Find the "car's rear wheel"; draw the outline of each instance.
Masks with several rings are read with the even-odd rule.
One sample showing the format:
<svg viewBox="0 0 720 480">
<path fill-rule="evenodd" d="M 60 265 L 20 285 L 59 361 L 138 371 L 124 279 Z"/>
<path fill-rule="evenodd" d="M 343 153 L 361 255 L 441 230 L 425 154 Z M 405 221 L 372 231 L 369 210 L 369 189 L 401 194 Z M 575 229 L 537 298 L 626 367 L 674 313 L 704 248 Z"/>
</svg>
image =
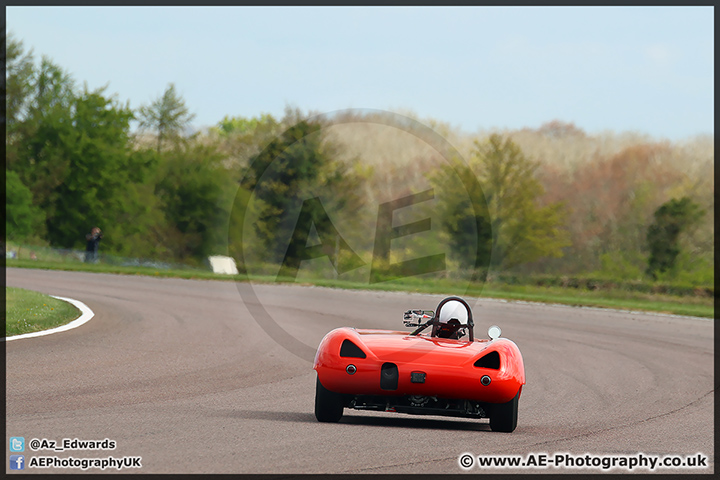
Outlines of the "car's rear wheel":
<svg viewBox="0 0 720 480">
<path fill-rule="evenodd" d="M 517 426 L 518 410 L 518 405 L 520 392 L 519 391 L 513 399 L 506 403 L 493 405 L 490 415 L 490 426 L 492 431 L 501 432 L 513 432 Z"/>
<path fill-rule="evenodd" d="M 322 385 L 318 377 L 316 381 L 315 414 L 317 420 L 321 422 L 338 422 L 343 415 L 344 403 L 343 397 L 342 395 L 327 389 Z"/>
</svg>

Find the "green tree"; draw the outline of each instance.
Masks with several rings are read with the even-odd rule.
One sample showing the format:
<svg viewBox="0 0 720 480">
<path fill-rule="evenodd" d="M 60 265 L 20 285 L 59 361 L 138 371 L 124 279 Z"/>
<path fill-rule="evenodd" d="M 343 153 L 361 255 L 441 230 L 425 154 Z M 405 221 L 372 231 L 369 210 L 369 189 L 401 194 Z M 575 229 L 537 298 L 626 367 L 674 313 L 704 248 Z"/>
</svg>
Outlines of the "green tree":
<svg viewBox="0 0 720 480">
<path fill-rule="evenodd" d="M 35 204 L 40 206 L 49 218 L 53 215 L 53 207 L 58 200 L 55 192 L 67 176 L 68 162 L 60 147 L 73 135 L 73 118 L 72 105 L 75 101 L 74 84 L 72 78 L 58 66 L 47 58 L 43 58 L 38 69 L 33 73 L 30 86 L 31 90 L 27 104 L 27 113 L 14 129 L 14 134 L 8 143 L 7 167 L 18 173 L 23 184 L 31 189 Z"/>
<path fill-rule="evenodd" d="M 224 254 L 227 250 L 228 222 L 230 206 L 236 185 L 223 165 L 224 156 L 215 146 L 184 142 L 163 153 L 161 164 L 159 168 L 155 192 L 164 215 L 173 230 L 175 253 L 179 259 L 192 261 L 214 254 Z"/>
<path fill-rule="evenodd" d="M 16 126 L 24 117 L 26 113 L 32 88 L 32 80 L 34 69 L 32 51 L 26 53 L 21 41 L 9 34 L 5 39 L 6 43 L 5 56 L 3 60 L 5 67 L 6 80 L 5 87 L 6 111 L 6 138 L 11 138 Z"/>
<path fill-rule="evenodd" d="M 560 202 L 541 207 L 540 199 L 545 190 L 535 176 L 538 164 L 527 159 L 518 145 L 509 139 L 493 133 L 484 144 L 476 140 L 470 163 L 473 171 L 477 174 L 486 197 L 492 231 L 492 255 L 491 266 L 508 268 L 545 257 L 562 257 L 562 248 L 570 244 L 567 233 L 562 227 L 565 216 L 564 206 Z"/>
<path fill-rule="evenodd" d="M 282 123 L 269 114 L 263 114 L 257 117 L 247 118 L 238 116 L 234 117 L 224 117 L 216 127 L 211 128 L 211 132 L 215 135 L 221 149 L 235 165 L 246 166 L 249 159 L 258 154 L 273 138 L 282 133 Z"/>
<path fill-rule="evenodd" d="M 18 172 L 24 184 L 33 190 L 35 200 L 38 204 L 42 202 L 42 195 L 38 195 L 38 190 L 45 190 L 46 185 L 42 184 L 38 185 L 32 175 L 34 173 L 44 177 L 43 180 L 50 180 L 55 173 L 56 162 L 46 156 L 41 156 L 34 147 L 42 147 L 38 142 L 32 142 L 43 128 L 53 129 L 57 132 L 69 130 L 70 126 L 69 111 L 75 98 L 74 83 L 70 75 L 46 57 L 42 58 L 40 65 L 36 68 L 32 65 L 31 58 L 26 56 L 21 60 L 17 60 L 17 54 L 13 63 L 20 63 L 12 69 L 17 73 L 7 80 L 15 86 L 8 93 L 8 112 L 6 134 L 6 160 L 8 168 Z M 16 55 L 20 47 L 16 46 L 13 49 Z"/>
<path fill-rule="evenodd" d="M 166 139 L 177 140 L 181 135 L 183 129 L 188 126 L 195 116 L 191 114 L 185 104 L 185 100 L 177 93 L 174 84 L 170 83 L 162 95 L 147 106 L 141 106 L 138 112 L 139 123 L 140 129 L 150 129 L 155 131 L 157 140 L 157 152 L 161 151 L 163 141 Z"/>
<path fill-rule="evenodd" d="M 105 244 L 111 246 L 122 241 L 114 230 L 123 225 L 123 216 L 126 221 L 132 221 L 132 217 L 138 206 L 130 195 L 131 185 L 143 179 L 143 158 L 132 154 L 129 138 L 129 122 L 133 115 L 128 106 L 122 106 L 102 95 L 101 91 L 91 92 L 85 91 L 77 98 L 72 111 L 72 131 L 58 139 L 57 148 L 67 166 L 63 180 L 54 190 L 55 210 L 48 220 L 48 234 L 53 243 L 68 246 L 75 244 L 80 230 L 95 225 L 101 225 L 106 234 Z"/>
<path fill-rule="evenodd" d="M 658 278 L 658 273 L 663 273 L 672 270 L 680 253 L 679 238 L 681 233 L 690 226 L 700 220 L 704 214 L 700 206 L 687 197 L 679 199 L 672 199 L 659 207 L 654 214 L 654 222 L 647 230 L 647 245 L 650 252 L 646 273 L 654 279 Z"/>
<path fill-rule="evenodd" d="M 294 122 L 287 130 L 272 140 L 263 150 L 253 157 L 244 172 L 241 188 L 252 193 L 259 204 L 254 229 L 264 261 L 295 260 L 297 252 L 304 249 L 304 237 L 293 235 L 304 202 L 317 197 L 316 188 L 321 187 L 323 193 L 322 212 L 312 212 L 313 224 L 320 238 L 333 236 L 336 231 L 329 218 L 336 212 L 346 209 L 350 211 L 359 207 L 361 201 L 356 192 L 360 184 L 360 176 L 346 164 L 337 160 L 337 147 L 323 139 L 321 122 L 295 118 L 296 112 L 289 112 L 284 120 L 288 123 Z M 321 206 L 312 202 L 305 207 Z"/>
<path fill-rule="evenodd" d="M 134 117 L 129 107 L 105 96 L 102 90 L 74 92 L 72 78 L 49 60 L 44 58 L 33 82 L 33 93 L 27 116 L 23 123 L 23 134 L 18 142 L 17 157 L 7 166 L 18 173 L 22 182 L 31 189 L 35 203 L 46 215 L 47 238 L 51 244 L 68 248 L 82 246 L 84 234 L 93 225 L 99 225 L 105 231 L 103 246 L 111 249 L 123 246 L 121 231 L 128 232 L 132 231 L 143 205 L 137 186 L 143 182 L 153 159 L 139 152 L 133 151 L 129 135 L 129 122 Z"/>
<path fill-rule="evenodd" d="M 450 257 L 461 265 L 468 269 L 474 266 L 476 271 L 486 273 L 489 265 L 492 249 L 492 233 L 485 198 L 480 183 L 466 181 L 476 176 L 469 166 L 459 160 L 454 160 L 429 176 L 434 186 L 439 207 L 439 213 L 450 251 Z"/>
<path fill-rule="evenodd" d="M 33 204 L 32 193 L 22 182 L 16 172 L 12 171 L 6 170 L 6 237 L 11 240 L 24 241 L 32 237 L 42 237 L 43 212 L 38 207 Z"/>
<path fill-rule="evenodd" d="M 238 116 L 232 117 L 226 116 L 220 121 L 215 129 L 221 136 L 242 135 L 251 134 L 264 125 L 275 126 L 280 125 L 271 114 L 262 114 L 258 117 L 247 118 Z"/>
</svg>

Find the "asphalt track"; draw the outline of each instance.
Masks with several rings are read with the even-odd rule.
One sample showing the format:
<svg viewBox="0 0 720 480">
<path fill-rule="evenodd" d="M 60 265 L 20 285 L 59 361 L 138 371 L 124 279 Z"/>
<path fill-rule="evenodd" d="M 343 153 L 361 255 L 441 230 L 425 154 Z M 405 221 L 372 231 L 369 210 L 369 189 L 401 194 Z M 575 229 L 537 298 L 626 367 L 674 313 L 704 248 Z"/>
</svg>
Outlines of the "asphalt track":
<svg viewBox="0 0 720 480">
<path fill-rule="evenodd" d="M 267 335 L 250 314 L 233 282 L 205 281 L 8 268 L 6 284 L 81 300 L 96 313 L 90 322 L 69 332 L 7 342 L 6 436 L 44 439 L 110 439 L 118 442 L 115 451 L 39 452 L 24 451 L 27 459 L 40 454 L 80 458 L 142 456 L 142 469 L 127 473 L 464 473 L 457 462 L 461 453 L 488 455 L 568 452 L 575 455 L 620 455 L 642 453 L 649 455 L 707 455 L 709 467 L 701 470 L 663 469 L 656 473 L 714 473 L 714 336 L 712 320 L 469 299 L 481 335 L 494 322 L 522 349 L 528 382 L 521 396 L 517 430 L 510 434 L 490 432 L 487 420 L 466 420 L 347 410 L 339 424 L 318 424 L 313 415 L 315 376 L 310 363 L 292 354 Z M 326 332 L 340 325 L 402 329 L 402 312 L 409 308 L 433 309 L 442 296 L 326 289 L 296 286 L 255 285 L 254 290 L 268 313 L 291 335 L 314 349 Z M 602 469 L 540 469 L 523 470 L 532 473 L 602 473 Z M 62 468 L 34 472 L 74 473 Z M 484 474 L 491 470 L 475 468 L 470 471 Z"/>
</svg>

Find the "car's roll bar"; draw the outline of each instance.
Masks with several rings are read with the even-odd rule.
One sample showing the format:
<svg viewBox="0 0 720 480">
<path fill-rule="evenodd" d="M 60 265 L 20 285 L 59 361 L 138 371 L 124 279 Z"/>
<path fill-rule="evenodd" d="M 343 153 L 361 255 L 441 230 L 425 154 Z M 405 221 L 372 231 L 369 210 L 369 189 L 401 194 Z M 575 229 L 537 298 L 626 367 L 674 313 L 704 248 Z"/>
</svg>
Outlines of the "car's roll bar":
<svg viewBox="0 0 720 480">
<path fill-rule="evenodd" d="M 427 327 L 432 326 L 433 328 L 431 336 L 436 336 L 437 330 L 440 324 L 439 319 L 440 312 L 444 304 L 450 301 L 458 301 L 464 305 L 467 310 L 468 316 L 467 324 L 461 324 L 459 328 L 465 328 L 468 332 L 470 342 L 474 341 L 474 322 L 471 309 L 465 300 L 456 296 L 451 296 L 444 299 L 439 303 L 436 311 L 420 310 L 409 310 L 404 313 L 403 322 L 406 327 L 418 327 L 409 335 L 417 335 L 426 329 Z M 429 319 L 423 323 L 419 321 Z"/>
</svg>

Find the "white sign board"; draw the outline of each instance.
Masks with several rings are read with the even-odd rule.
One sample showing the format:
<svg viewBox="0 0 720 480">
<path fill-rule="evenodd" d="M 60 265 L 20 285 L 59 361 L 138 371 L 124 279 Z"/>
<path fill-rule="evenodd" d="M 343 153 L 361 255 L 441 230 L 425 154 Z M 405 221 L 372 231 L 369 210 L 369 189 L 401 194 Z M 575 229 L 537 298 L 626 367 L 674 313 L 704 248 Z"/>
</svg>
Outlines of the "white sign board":
<svg viewBox="0 0 720 480">
<path fill-rule="evenodd" d="M 239 273 L 235 262 L 233 258 L 225 256 L 210 256 L 208 258 L 214 273 L 223 274 L 235 275 Z"/>
</svg>

